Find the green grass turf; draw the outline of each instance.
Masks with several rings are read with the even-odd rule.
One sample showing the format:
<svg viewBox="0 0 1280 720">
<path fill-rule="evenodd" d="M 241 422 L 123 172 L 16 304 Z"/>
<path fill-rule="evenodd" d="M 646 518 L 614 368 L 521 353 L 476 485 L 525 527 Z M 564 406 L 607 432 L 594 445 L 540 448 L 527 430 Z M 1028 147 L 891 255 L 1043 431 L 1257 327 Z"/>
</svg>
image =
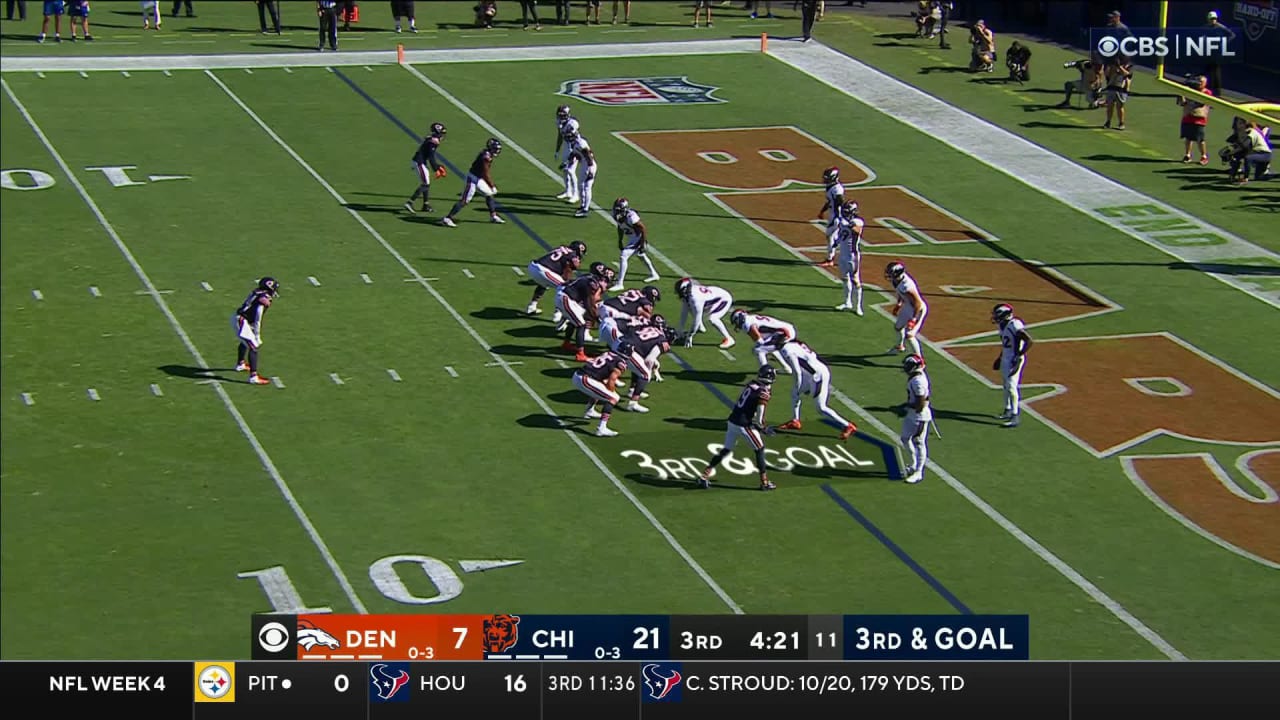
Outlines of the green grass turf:
<svg viewBox="0 0 1280 720">
<path fill-rule="evenodd" d="M 120 75 L 6 77 L 140 260 L 211 364 L 224 367 L 226 316 L 264 267 L 281 277 L 288 288 L 268 320 L 263 368 L 287 382 L 287 389 L 227 387 L 372 612 L 415 611 L 382 598 L 368 580 L 367 565 L 381 556 L 410 553 L 460 559 L 520 557 L 524 566 L 469 576 L 458 599 L 416 610 L 455 612 L 724 612 L 725 607 L 577 450 L 492 360 L 366 231 L 207 78 L 194 73 Z M 255 583 L 234 574 L 284 564 L 308 604 L 352 609 L 212 390 L 182 375 L 193 362 L 108 239 L 6 99 L 3 167 L 44 167 L 60 185 L 7 200 L 4 218 L 4 656 L 157 656 L 243 654 L 244 614 L 268 609 Z M 826 497 L 818 485 L 827 481 L 976 612 L 1031 612 L 1034 657 L 1158 657 L 1156 651 L 939 482 L 926 483 L 904 504 L 901 486 L 851 474 L 775 474 L 785 493 L 693 493 L 644 477 L 622 447 L 665 457 L 706 457 L 725 409 L 700 379 L 731 395 L 748 367 L 700 347 L 684 354 L 698 372 L 669 369 L 648 416 L 618 415 L 622 443 L 601 455 L 747 612 L 949 612 L 953 609 Z M 696 81 L 720 85 L 729 103 L 695 110 L 578 108 L 587 128 L 624 129 L 795 123 L 872 165 L 883 183 L 904 183 L 998 235 L 1014 253 L 1053 262 L 1054 238 L 1072 238 L 1070 257 L 1132 263 L 1063 268 L 1126 307 L 1126 312 L 1054 327 L 1062 335 L 1170 328 L 1274 386 L 1274 363 L 1240 345 L 1235 331 L 1200 312 L 1209 303 L 1243 298 L 1202 275 L 1161 271 L 1166 257 L 1083 217 L 763 58 L 697 58 L 679 65 Z M 1044 427 L 1028 422 L 1008 445 L 987 426 L 950 421 L 934 456 L 977 492 L 1192 657 L 1274 657 L 1273 574 L 1189 534 L 1132 489 L 1114 461 L 1094 461 Z M 331 72 L 310 70 L 217 73 L 279 134 L 442 294 L 558 413 L 581 411 L 563 370 L 542 350 L 555 344 L 543 322 L 513 318 L 529 292 L 512 272 L 540 250 L 518 227 L 469 222 L 452 232 L 394 213 L 412 185 L 406 162 L 414 143 Z M 745 254 L 784 259 L 782 251 L 613 138 L 591 132 L 603 166 L 597 201 L 627 193 L 642 210 L 663 250 L 702 279 L 731 287 L 740 301 L 783 308 L 837 365 L 836 382 L 893 428 L 902 379 L 889 358 L 875 357 L 888 337 L 872 315 L 851 332 L 822 310 L 837 294 L 821 276 L 803 269 L 720 261 Z M 517 64 L 480 76 L 462 65 L 422 69 L 536 155 L 550 157 L 550 94 L 567 78 L 670 73 L 668 60 Z M 556 242 L 582 237 L 606 260 L 614 232 L 602 220 L 569 218 L 547 178 L 509 151 L 495 168 L 506 199 L 538 235 Z M 463 165 L 488 135 L 399 68 L 341 71 L 413 128 L 440 118 L 451 127 L 445 155 Z M 29 621 L 49 608 L 128 615 L 110 649 L 89 651 L 74 632 L 50 647 Z M 947 363 L 935 362 L 931 374 L 951 408 L 985 412 L 998 398 Z M 112 161 L 139 165 L 139 171 L 192 174 L 195 180 L 115 190 L 83 166 Z M 156 648 L 128 631 L 159 616 L 181 622 L 206 604 L 219 615 Z M 1225 604 L 1256 609 L 1235 619 L 1203 623 Z M 832 432 L 817 424 L 800 446 L 830 445 Z M 187 130 L 155 143 L 155 117 Z M 435 191 L 438 210 L 452 200 L 457 174 Z M 1028 455 L 1060 479 L 1025 477 Z M 834 102 L 841 112 L 818 118 L 799 109 Z M 925 160 L 940 162 L 953 182 L 935 183 Z M 85 96 L 95 98 L 91 133 L 83 132 Z M 405 583 L 425 597 L 434 591 L 405 571 Z M 855 440 L 850 452 L 873 459 L 874 447 Z M 781 92 L 765 98 L 754 88 L 769 80 Z M 1263 313 L 1259 332 L 1271 333 L 1275 314 Z M 179 505 L 199 520 L 171 521 Z M 38 387 L 31 408 L 17 394 Z"/>
</svg>

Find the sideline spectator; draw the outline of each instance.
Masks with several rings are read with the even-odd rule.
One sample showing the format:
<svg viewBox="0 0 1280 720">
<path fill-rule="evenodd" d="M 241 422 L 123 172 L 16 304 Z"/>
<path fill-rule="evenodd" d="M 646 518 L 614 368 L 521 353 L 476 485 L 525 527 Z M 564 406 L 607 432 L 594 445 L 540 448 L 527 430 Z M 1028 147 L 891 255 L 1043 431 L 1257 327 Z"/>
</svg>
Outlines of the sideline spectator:
<svg viewBox="0 0 1280 720">
<path fill-rule="evenodd" d="M 817 14 L 817 0 L 802 0 L 801 6 L 802 18 L 802 41 L 806 43 L 812 41 L 812 30 Z"/>
<path fill-rule="evenodd" d="M 1205 72 L 1208 82 L 1208 86 L 1215 97 L 1222 97 L 1222 73 L 1220 64 L 1216 62 L 1208 62 L 1205 66 Z M 1207 16 L 1207 23 L 1206 28 L 1223 37 L 1229 42 L 1235 39 L 1236 35 L 1232 30 L 1219 22 L 1219 14 L 1215 11 L 1210 11 Z"/>
<path fill-rule="evenodd" d="M 413 0 L 392 0 L 391 5 L 391 9 L 395 24 L 395 32 L 398 33 L 402 32 L 402 27 L 401 18 L 408 18 L 410 32 L 417 33 L 416 22 L 415 9 Z"/>
<path fill-rule="evenodd" d="M 318 51 L 323 51 L 327 40 L 332 51 L 336 52 L 338 48 L 338 32 L 337 28 L 338 14 L 338 2 L 334 0 L 316 0 L 319 31 Z"/>
<path fill-rule="evenodd" d="M 600 25 L 600 20 L 601 0 L 588 0 L 586 4 L 586 24 L 591 24 L 592 11 L 594 10 L 595 18 L 595 24 Z"/>
<path fill-rule="evenodd" d="M 1198 143 L 1200 154 L 1199 164 L 1204 165 L 1209 163 L 1205 133 L 1210 106 L 1193 99 L 1180 96 L 1175 100 L 1182 109 L 1180 136 L 1185 142 L 1182 163 L 1190 163 L 1192 159 L 1192 145 Z M 1188 83 L 1191 88 L 1206 94 L 1213 94 L 1207 87 L 1207 79 L 1203 76 L 1195 76 Z"/>
<path fill-rule="evenodd" d="M 569 25 L 571 12 L 570 0 L 554 0 L 556 16 L 556 23 L 559 25 Z"/>
<path fill-rule="evenodd" d="M 694 12 L 693 27 L 697 28 L 700 14 L 705 10 L 706 16 L 706 21 L 705 26 L 708 28 L 714 27 L 712 17 L 712 0 L 696 0 L 694 4 Z"/>
<path fill-rule="evenodd" d="M 186 17 L 192 18 L 196 17 L 191 0 L 178 0 L 172 3 L 171 17 L 178 17 L 180 9 L 185 5 L 185 9 Z"/>
<path fill-rule="evenodd" d="M 1112 59 L 1105 68 L 1106 86 L 1106 99 L 1107 115 L 1104 128 L 1111 129 L 1113 117 L 1118 121 L 1116 130 L 1125 130 L 1125 111 L 1132 79 L 1132 70 L 1128 57 L 1121 54 Z"/>
<path fill-rule="evenodd" d="M 1239 184 L 1247 184 L 1250 166 L 1254 167 L 1254 180 L 1263 180 L 1268 173 L 1270 164 L 1273 158 L 1273 153 L 1269 138 L 1269 128 L 1262 127 L 1258 122 L 1249 122 L 1245 142 L 1245 153 L 1243 164 L 1243 169 L 1236 181 Z"/>
<path fill-rule="evenodd" d="M 968 70 L 975 72 L 993 72 L 996 57 L 994 33 L 987 27 L 983 19 L 978 19 L 971 28 L 971 62 Z"/>
<path fill-rule="evenodd" d="M 61 42 L 60 31 L 62 17 L 64 13 L 64 4 L 62 0 L 50 0 L 43 3 L 43 18 L 41 31 L 36 41 L 42 44 L 45 40 L 50 18 L 54 17 L 55 38 L 55 42 Z"/>
<path fill-rule="evenodd" d="M 1006 54 L 1006 64 L 1009 70 L 1009 79 L 1017 81 L 1021 83 L 1029 81 L 1029 62 L 1031 55 L 1031 50 L 1018 41 L 1014 41 Z"/>
<path fill-rule="evenodd" d="M 493 23 L 497 13 L 496 0 L 482 0 L 473 8 L 476 14 L 476 26 L 487 29 L 493 29 Z"/>
<path fill-rule="evenodd" d="M 90 32 L 88 18 L 90 11 L 90 7 L 89 0 L 68 0 L 66 4 L 66 9 L 69 20 L 70 32 L 70 38 L 73 43 L 76 39 L 76 32 L 77 19 L 79 22 L 83 36 L 86 41 L 94 41 Z"/>
<path fill-rule="evenodd" d="M 630 24 L 631 4 L 631 0 L 621 0 L 624 8 L 624 24 Z M 611 24 L 617 25 L 618 20 L 618 12 L 620 0 L 613 0 L 612 9 L 612 17 Z"/>
<path fill-rule="evenodd" d="M 1080 60 L 1064 64 L 1064 68 L 1073 68 L 1078 70 L 1081 78 L 1064 83 L 1065 96 L 1063 101 L 1057 107 L 1066 108 L 1071 106 L 1073 93 L 1081 93 L 1084 97 L 1086 107 L 1090 109 L 1101 107 L 1106 101 L 1101 92 L 1104 85 L 1103 67 L 1089 60 Z"/>
<path fill-rule="evenodd" d="M 144 22 L 143 29 L 145 30 L 150 29 L 159 30 L 161 26 L 161 12 L 158 0 L 141 0 L 142 13 Z M 154 20 L 154 26 L 151 24 Z"/>
<path fill-rule="evenodd" d="M 266 22 L 266 16 L 269 12 L 275 34 L 281 35 L 280 13 L 278 0 L 256 0 L 261 34 L 268 34 L 268 30 Z"/>
<path fill-rule="evenodd" d="M 25 21 L 26 17 L 26 4 L 25 0 L 6 0 L 6 20 L 11 21 L 15 20 L 15 8 L 19 16 L 16 20 Z"/>
<path fill-rule="evenodd" d="M 522 30 L 528 30 L 530 16 L 532 16 L 535 31 L 540 31 L 542 27 L 538 16 L 536 0 L 520 0 L 523 26 Z"/>
</svg>

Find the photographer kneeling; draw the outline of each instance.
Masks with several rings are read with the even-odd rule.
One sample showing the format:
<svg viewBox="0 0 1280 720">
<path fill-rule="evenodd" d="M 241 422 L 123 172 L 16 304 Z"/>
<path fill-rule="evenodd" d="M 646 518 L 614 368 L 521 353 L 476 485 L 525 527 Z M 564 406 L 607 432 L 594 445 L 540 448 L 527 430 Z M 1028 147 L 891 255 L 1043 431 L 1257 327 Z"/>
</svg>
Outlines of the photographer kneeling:
<svg viewBox="0 0 1280 720">
<path fill-rule="evenodd" d="M 978 19 L 971 28 L 971 62 L 969 68 L 970 72 L 993 72 L 996 57 L 996 47 L 993 33 L 985 24 L 984 20 Z"/>
<path fill-rule="evenodd" d="M 1100 107 L 1105 103 L 1100 94 L 1104 82 L 1101 66 L 1088 60 L 1080 60 L 1072 62 L 1065 63 L 1063 67 L 1077 69 L 1080 74 L 1080 79 L 1064 82 L 1065 97 L 1058 107 L 1065 108 L 1071 106 L 1073 93 L 1081 93 L 1084 97 L 1086 107 L 1092 109 Z"/>
<path fill-rule="evenodd" d="M 1031 50 L 1019 42 L 1014 40 L 1006 54 L 1006 64 L 1009 70 L 1009 79 L 1024 82 L 1029 81 L 1029 62 L 1031 55 Z"/>
</svg>

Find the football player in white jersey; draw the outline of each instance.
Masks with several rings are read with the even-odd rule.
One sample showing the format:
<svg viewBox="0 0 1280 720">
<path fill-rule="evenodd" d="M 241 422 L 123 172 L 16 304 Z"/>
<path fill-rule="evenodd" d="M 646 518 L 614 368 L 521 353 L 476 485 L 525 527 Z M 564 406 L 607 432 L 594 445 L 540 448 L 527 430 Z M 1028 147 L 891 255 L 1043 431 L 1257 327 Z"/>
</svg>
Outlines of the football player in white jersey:
<svg viewBox="0 0 1280 720">
<path fill-rule="evenodd" d="M 648 283 L 658 281 L 660 277 L 646 251 L 648 238 L 646 227 L 636 211 L 631 207 L 628 198 L 620 197 L 615 200 L 611 210 L 618 229 L 618 242 L 620 257 L 617 283 L 608 290 L 615 292 L 623 289 L 630 258 L 634 255 L 638 255 L 648 268 L 649 274 L 644 281 Z"/>
<path fill-rule="evenodd" d="M 836 244 L 836 239 L 840 208 L 845 202 L 845 189 L 839 178 L 839 168 L 834 166 L 826 169 L 823 174 L 823 180 L 826 187 L 824 200 L 824 204 L 818 214 L 818 219 L 824 219 L 826 213 L 829 209 L 832 215 L 827 220 L 826 232 L 828 243 L 828 250 L 826 260 L 819 265 L 826 267 L 833 267 L 837 249 Z"/>
<path fill-rule="evenodd" d="M 562 105 L 557 108 L 556 119 L 556 130 L 557 136 L 555 148 L 555 155 L 562 173 L 564 191 L 555 197 L 573 203 L 577 203 L 576 167 L 570 149 L 570 141 L 572 136 L 580 133 L 580 124 L 578 120 L 572 117 L 569 105 Z"/>
<path fill-rule="evenodd" d="M 925 371 L 925 361 L 919 354 L 904 357 L 903 370 L 908 376 L 906 410 L 900 437 L 902 444 L 908 451 L 909 465 L 906 469 L 905 482 L 912 484 L 917 483 L 922 480 L 927 461 L 927 433 L 933 418 L 930 406 L 930 383 Z"/>
<path fill-rule="evenodd" d="M 837 306 L 836 310 L 852 310 L 859 316 L 863 316 L 863 290 L 860 276 L 861 244 L 865 223 L 858 215 L 858 204 L 851 200 L 842 204 L 836 214 L 838 218 L 835 234 L 835 240 L 839 255 L 839 273 L 844 285 L 844 302 Z"/>
<path fill-rule="evenodd" d="M 821 413 L 842 428 L 840 439 L 844 440 L 857 431 L 856 425 L 843 417 L 830 408 L 828 401 L 830 392 L 831 376 L 829 367 L 820 359 L 816 353 L 803 342 L 791 341 L 782 346 L 781 353 L 790 369 L 795 375 L 795 382 L 792 393 L 793 416 L 791 420 L 779 426 L 779 430 L 801 430 L 800 411 L 803 396 L 808 395 L 814 398 L 815 403 Z"/>
<path fill-rule="evenodd" d="M 791 364 L 784 358 L 780 351 L 784 345 L 796 339 L 797 335 L 795 327 L 790 323 L 765 315 L 748 313 L 744 310 L 735 309 L 730 316 L 731 325 L 738 330 L 746 333 L 755 343 L 754 351 L 758 367 L 768 364 L 768 355 L 772 354 L 780 363 L 784 371 L 789 374 L 793 372 Z"/>
<path fill-rule="evenodd" d="M 570 142 L 570 153 L 577 170 L 577 195 L 579 207 L 575 212 L 575 217 L 582 218 L 588 215 L 598 168 L 596 158 L 586 138 L 575 132 Z"/>
<path fill-rule="evenodd" d="M 887 351 L 892 355 L 904 351 L 904 342 L 910 344 L 913 354 L 922 356 L 922 351 L 917 336 L 922 327 L 928 312 L 928 305 L 924 300 L 916 282 L 907 272 L 903 263 L 896 261 L 887 264 L 885 276 L 896 293 L 896 301 L 892 313 L 895 317 L 895 331 L 897 335 L 897 343 Z"/>
<path fill-rule="evenodd" d="M 998 418 L 1006 420 L 1004 427 L 1011 428 L 1019 426 L 1020 406 L 1020 387 L 1021 377 L 1026 364 L 1025 357 L 1033 342 L 1022 320 L 1014 316 L 1014 310 L 1009 304 L 1000 304 L 993 307 L 991 320 L 1000 327 L 1001 352 L 993 364 L 993 370 L 998 370 L 1002 377 L 1004 401 L 1004 411 Z"/>
<path fill-rule="evenodd" d="M 704 318 L 719 330 L 723 338 L 719 345 L 721 349 L 731 348 L 736 343 L 725 326 L 722 319 L 729 311 L 734 301 L 729 291 L 719 287 L 703 285 L 687 277 L 678 280 L 675 285 L 676 294 L 682 300 L 681 318 L 678 332 L 684 337 L 684 347 L 692 347 L 695 334 L 699 332 L 706 332 Z M 691 315 L 693 320 L 692 326 L 686 333 L 686 326 Z"/>
</svg>

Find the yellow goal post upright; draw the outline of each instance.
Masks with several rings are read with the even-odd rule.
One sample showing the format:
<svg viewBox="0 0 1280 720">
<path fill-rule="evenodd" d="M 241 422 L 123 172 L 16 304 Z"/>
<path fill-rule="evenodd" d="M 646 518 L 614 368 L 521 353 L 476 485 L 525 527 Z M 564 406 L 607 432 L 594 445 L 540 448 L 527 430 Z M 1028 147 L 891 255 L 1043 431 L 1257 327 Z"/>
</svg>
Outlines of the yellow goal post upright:
<svg viewBox="0 0 1280 720">
<path fill-rule="evenodd" d="M 1268 102 L 1244 103 L 1233 103 L 1224 99 L 1211 96 L 1192 89 L 1180 80 L 1171 80 L 1165 77 L 1164 57 L 1159 57 L 1156 63 L 1156 74 L 1158 81 L 1177 90 L 1180 95 L 1191 97 L 1209 105 L 1263 124 L 1265 126 L 1280 126 L 1280 104 Z M 1159 29 L 1162 35 L 1167 33 L 1169 0 L 1162 0 L 1159 5 Z"/>
</svg>

